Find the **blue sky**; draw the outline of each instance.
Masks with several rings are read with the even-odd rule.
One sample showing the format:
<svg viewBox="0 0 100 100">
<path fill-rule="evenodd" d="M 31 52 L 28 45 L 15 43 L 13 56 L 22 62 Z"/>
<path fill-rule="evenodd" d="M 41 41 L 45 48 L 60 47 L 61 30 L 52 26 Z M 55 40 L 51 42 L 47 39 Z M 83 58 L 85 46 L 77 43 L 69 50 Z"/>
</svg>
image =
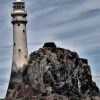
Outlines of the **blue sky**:
<svg viewBox="0 0 100 100">
<path fill-rule="evenodd" d="M 29 54 L 33 51 L 34 51 L 43 46 L 44 42 L 52 41 L 56 43 L 57 46 L 65 48 L 78 52 L 79 56 L 82 57 L 87 58 L 91 67 L 92 72 L 93 76 L 93 79 L 97 84 L 100 88 L 100 38 L 100 0 L 26 0 L 26 6 L 28 14 L 28 18 L 27 16 L 28 21 L 27 28 L 28 44 Z M 12 60 L 12 37 L 13 37 L 11 20 L 11 16 L 10 16 L 12 8 L 12 4 L 13 0 L 0 0 L 0 96 L 1 98 L 5 96 L 7 87 L 10 75 Z"/>
</svg>

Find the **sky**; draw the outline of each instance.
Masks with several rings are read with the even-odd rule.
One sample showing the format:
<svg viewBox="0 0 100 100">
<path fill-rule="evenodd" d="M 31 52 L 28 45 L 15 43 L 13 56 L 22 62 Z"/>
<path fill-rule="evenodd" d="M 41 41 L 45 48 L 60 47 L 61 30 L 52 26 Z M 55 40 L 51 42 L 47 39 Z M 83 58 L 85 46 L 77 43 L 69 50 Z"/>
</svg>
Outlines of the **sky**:
<svg viewBox="0 0 100 100">
<path fill-rule="evenodd" d="M 99 87 L 100 88 L 100 37 L 100 0 L 24 0 L 26 3 L 26 7 L 28 14 L 27 20 L 28 20 L 27 28 L 27 32 L 28 46 L 29 54 L 34 51 L 40 49 L 38 48 L 42 47 L 45 42 L 55 42 L 58 47 L 60 47 L 72 50 L 77 52 L 79 56 L 88 59 L 91 69 L 93 77 L 93 79 Z M 8 84 L 10 76 L 12 61 L 12 54 L 13 48 L 12 50 L 13 36 L 13 31 L 11 22 L 12 18 L 11 19 L 12 4 L 14 0 L 0 0 L 0 98 L 1 98 L 5 97 Z"/>
</svg>

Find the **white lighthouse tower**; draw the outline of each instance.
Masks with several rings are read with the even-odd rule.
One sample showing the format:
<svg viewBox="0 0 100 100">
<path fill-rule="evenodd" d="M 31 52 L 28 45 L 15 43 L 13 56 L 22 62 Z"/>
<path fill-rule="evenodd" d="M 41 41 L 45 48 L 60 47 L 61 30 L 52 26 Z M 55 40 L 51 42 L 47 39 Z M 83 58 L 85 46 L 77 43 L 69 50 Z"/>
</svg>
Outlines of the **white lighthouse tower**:
<svg viewBox="0 0 100 100">
<path fill-rule="evenodd" d="M 13 59 L 12 70 L 16 72 L 17 71 L 21 69 L 22 67 L 28 63 L 28 55 L 27 42 L 27 38 L 26 27 L 27 21 L 26 19 L 27 13 L 25 9 L 25 3 L 21 0 L 17 0 L 13 2 L 13 10 L 11 16 L 12 16 L 13 32 Z"/>
<path fill-rule="evenodd" d="M 15 92 L 13 92 L 13 88 L 17 86 L 15 85 L 22 83 L 23 81 L 23 76 L 22 78 L 23 70 L 24 64 L 25 66 L 28 62 L 28 53 L 27 42 L 26 27 L 27 22 L 26 18 L 27 14 L 25 8 L 25 3 L 21 0 L 17 0 L 13 2 L 13 10 L 11 14 L 12 18 L 12 21 L 11 21 L 13 25 L 13 58 L 12 67 L 11 74 L 10 78 L 9 85 L 8 89 L 7 94 L 6 96 L 8 97 L 13 96 L 11 95 Z M 10 92 L 9 90 L 10 88 Z"/>
</svg>

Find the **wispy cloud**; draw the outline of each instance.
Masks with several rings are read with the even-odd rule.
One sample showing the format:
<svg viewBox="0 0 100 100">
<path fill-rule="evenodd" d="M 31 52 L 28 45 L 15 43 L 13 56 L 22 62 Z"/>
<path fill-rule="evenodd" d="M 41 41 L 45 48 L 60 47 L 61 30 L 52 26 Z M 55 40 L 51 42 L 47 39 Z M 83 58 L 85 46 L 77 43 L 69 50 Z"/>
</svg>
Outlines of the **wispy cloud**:
<svg viewBox="0 0 100 100">
<path fill-rule="evenodd" d="M 7 79 L 1 78 L 0 79 L 0 85 L 3 85 L 7 83 L 8 82 Z"/>
<path fill-rule="evenodd" d="M 9 79 L 8 81 L 8 77 L 3 77 L 1 78 L 0 76 L 0 99 L 6 98 L 5 97 L 8 85 Z M 3 76 L 4 76 L 4 75 L 3 74 Z"/>
</svg>

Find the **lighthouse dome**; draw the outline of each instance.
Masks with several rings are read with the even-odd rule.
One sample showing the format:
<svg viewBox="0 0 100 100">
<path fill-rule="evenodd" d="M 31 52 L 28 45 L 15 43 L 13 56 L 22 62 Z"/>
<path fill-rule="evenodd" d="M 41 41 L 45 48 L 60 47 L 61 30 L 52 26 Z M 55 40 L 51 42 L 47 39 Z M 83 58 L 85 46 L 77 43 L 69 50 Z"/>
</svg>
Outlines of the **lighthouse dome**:
<svg viewBox="0 0 100 100">
<path fill-rule="evenodd" d="M 15 2 L 24 2 L 21 0 L 15 0 Z"/>
</svg>

